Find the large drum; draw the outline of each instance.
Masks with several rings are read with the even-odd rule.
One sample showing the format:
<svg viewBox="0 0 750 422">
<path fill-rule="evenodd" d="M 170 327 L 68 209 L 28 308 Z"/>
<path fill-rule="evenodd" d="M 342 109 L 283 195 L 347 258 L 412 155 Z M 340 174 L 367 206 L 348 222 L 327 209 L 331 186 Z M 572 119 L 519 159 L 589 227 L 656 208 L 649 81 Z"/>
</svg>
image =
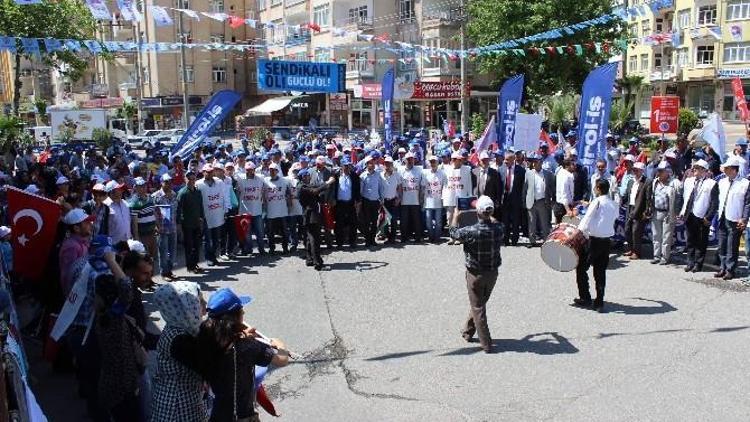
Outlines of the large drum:
<svg viewBox="0 0 750 422">
<path fill-rule="evenodd" d="M 562 272 L 568 272 L 574 270 L 578 265 L 580 257 L 583 253 L 586 246 L 587 238 L 576 226 L 566 223 L 562 223 L 554 228 L 541 247 L 541 255 L 542 259 L 548 266 L 554 270 Z"/>
</svg>

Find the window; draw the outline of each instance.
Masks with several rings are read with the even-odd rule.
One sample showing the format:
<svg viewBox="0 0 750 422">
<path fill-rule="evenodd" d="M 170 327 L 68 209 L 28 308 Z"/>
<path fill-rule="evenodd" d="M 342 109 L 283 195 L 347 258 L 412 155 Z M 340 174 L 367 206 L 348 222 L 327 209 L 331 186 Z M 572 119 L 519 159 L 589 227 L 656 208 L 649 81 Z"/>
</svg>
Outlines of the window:
<svg viewBox="0 0 750 422">
<path fill-rule="evenodd" d="M 750 43 L 731 43 L 725 45 L 724 50 L 724 63 L 741 62 L 746 62 L 750 61 Z"/>
<path fill-rule="evenodd" d="M 649 35 L 651 32 L 651 19 L 646 19 L 645 21 L 641 22 L 641 32 L 642 32 L 644 36 Z"/>
<path fill-rule="evenodd" d="M 678 29 L 682 29 L 689 28 L 691 24 L 691 13 L 690 9 L 685 9 L 679 11 L 677 15 L 678 17 L 676 24 Z"/>
<path fill-rule="evenodd" d="M 358 53 L 353 53 L 350 58 L 347 62 L 347 71 L 365 71 L 369 69 L 369 61 L 367 52 L 360 52 Z"/>
<path fill-rule="evenodd" d="M 282 2 L 282 0 L 271 0 L 271 3 L 270 3 L 272 7 L 275 6 L 277 6 L 281 4 Z"/>
<path fill-rule="evenodd" d="M 214 43 L 224 43 L 225 38 L 223 34 L 217 34 L 213 35 L 213 33 L 210 37 L 211 42 Z"/>
<path fill-rule="evenodd" d="M 414 0 L 399 0 L 400 8 L 400 22 L 403 23 L 414 22 L 415 18 Z"/>
<path fill-rule="evenodd" d="M 365 23 L 369 23 L 368 12 L 368 8 L 365 4 L 364 6 L 355 7 L 348 10 L 348 24 Z"/>
<path fill-rule="evenodd" d="M 642 71 L 647 72 L 649 69 L 649 55 L 647 54 L 641 54 L 641 58 L 640 59 L 641 63 L 640 66 Z"/>
<path fill-rule="evenodd" d="M 212 81 L 215 83 L 226 83 L 226 78 L 227 76 L 225 67 L 215 66 L 213 66 L 212 71 Z"/>
<path fill-rule="evenodd" d="M 727 5 L 727 20 L 733 20 L 750 19 L 750 0 L 736 0 L 734 1 L 730 1 Z"/>
<path fill-rule="evenodd" d="M 662 33 L 663 31 L 663 19 L 656 19 L 655 22 L 656 26 L 655 27 L 655 32 L 658 33 Z"/>
<path fill-rule="evenodd" d="M 330 50 L 324 49 L 326 50 L 320 50 L 316 52 L 315 57 L 315 61 L 320 63 L 331 62 L 331 54 Z"/>
<path fill-rule="evenodd" d="M 190 9 L 190 1 L 188 0 L 176 0 L 176 7 L 182 9 Z"/>
<path fill-rule="evenodd" d="M 697 25 L 712 25 L 716 23 L 717 15 L 717 5 L 706 5 L 708 6 L 703 6 L 698 9 Z"/>
<path fill-rule="evenodd" d="M 633 56 L 629 56 L 628 65 L 628 72 L 633 72 L 637 71 L 638 58 L 637 55 L 631 55 Z"/>
<path fill-rule="evenodd" d="M 677 65 L 683 67 L 688 66 L 689 63 L 688 58 L 689 57 L 687 48 L 682 48 L 677 50 Z"/>
<path fill-rule="evenodd" d="M 212 0 L 210 5 L 211 7 L 211 12 L 218 13 L 223 13 L 225 9 L 224 6 L 224 0 Z"/>
<path fill-rule="evenodd" d="M 313 12 L 313 22 L 318 25 L 322 28 L 330 26 L 330 9 L 329 4 L 325 4 L 314 7 Z"/>
<path fill-rule="evenodd" d="M 714 60 L 714 46 L 698 46 L 696 50 L 696 65 L 712 65 Z"/>
<path fill-rule="evenodd" d="M 188 44 L 192 43 L 192 36 L 190 31 L 186 32 L 184 32 L 180 34 L 179 35 L 180 39 L 183 40 L 184 43 Z"/>
<path fill-rule="evenodd" d="M 194 66 L 190 65 L 185 66 L 186 81 L 189 83 L 193 83 L 194 81 Z M 182 68 L 183 67 L 180 67 L 179 78 L 180 82 L 182 82 L 183 75 Z"/>
<path fill-rule="evenodd" d="M 660 53 L 655 53 L 654 56 L 654 67 L 658 69 L 661 67 L 662 63 L 662 54 Z"/>
<path fill-rule="evenodd" d="M 262 11 L 265 10 L 266 6 L 266 0 L 256 0 L 256 6 L 258 11 Z"/>
<path fill-rule="evenodd" d="M 637 24 L 634 23 L 629 26 L 630 37 L 638 37 L 638 28 Z"/>
</svg>

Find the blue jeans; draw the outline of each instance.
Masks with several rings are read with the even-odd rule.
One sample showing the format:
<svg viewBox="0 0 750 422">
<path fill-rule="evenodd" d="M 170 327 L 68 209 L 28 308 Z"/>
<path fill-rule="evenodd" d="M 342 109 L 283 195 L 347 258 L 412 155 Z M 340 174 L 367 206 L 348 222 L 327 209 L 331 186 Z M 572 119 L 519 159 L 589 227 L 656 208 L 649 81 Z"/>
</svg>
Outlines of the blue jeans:
<svg viewBox="0 0 750 422">
<path fill-rule="evenodd" d="M 436 208 L 434 209 L 425 209 L 424 215 L 425 217 L 426 226 L 429 238 L 432 241 L 438 241 L 440 238 L 442 233 L 443 215 L 443 208 Z"/>
<path fill-rule="evenodd" d="M 160 274 L 166 274 L 171 273 L 174 267 L 174 262 L 176 254 L 176 233 L 160 233 L 159 238 L 159 264 Z"/>
<path fill-rule="evenodd" d="M 255 237 L 255 243 L 257 243 L 258 252 L 260 253 L 264 252 L 264 235 L 265 237 L 264 219 L 262 215 L 258 215 L 256 216 L 251 216 L 251 221 L 250 230 L 248 230 L 247 235 L 245 241 L 245 252 L 251 253 L 253 248 L 253 243 L 252 238 L 254 234 Z"/>
</svg>

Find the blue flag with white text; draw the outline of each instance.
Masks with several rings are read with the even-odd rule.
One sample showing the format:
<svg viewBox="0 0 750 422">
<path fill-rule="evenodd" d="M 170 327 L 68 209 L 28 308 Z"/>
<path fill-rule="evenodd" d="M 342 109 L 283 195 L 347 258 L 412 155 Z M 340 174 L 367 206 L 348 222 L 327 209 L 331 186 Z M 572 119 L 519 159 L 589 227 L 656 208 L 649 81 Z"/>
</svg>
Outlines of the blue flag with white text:
<svg viewBox="0 0 750 422">
<path fill-rule="evenodd" d="M 393 104 L 394 83 L 395 81 L 394 68 L 390 68 L 384 75 L 382 81 L 382 98 L 384 117 L 384 129 L 385 135 L 384 144 L 386 151 L 390 151 L 393 131 Z"/>
<path fill-rule="evenodd" d="M 525 78 L 523 74 L 512 77 L 505 81 L 499 92 L 497 110 L 497 133 L 498 149 L 502 151 L 509 147 L 514 145 L 514 138 L 516 117 L 522 101 L 523 90 Z"/>
<path fill-rule="evenodd" d="M 225 119 L 228 114 L 241 99 L 241 95 L 235 91 L 229 90 L 222 90 L 213 95 L 209 101 L 178 142 L 172 149 L 170 159 L 177 155 L 184 159 L 190 156 L 192 153 L 210 133 L 213 128 Z"/>
<path fill-rule="evenodd" d="M 619 63 L 609 63 L 593 69 L 583 83 L 578 132 L 577 151 L 580 164 L 588 170 L 588 174 L 593 174 L 596 159 L 605 158 L 606 150 L 606 135 L 608 131 L 609 119 L 611 110 L 613 89 Z"/>
</svg>

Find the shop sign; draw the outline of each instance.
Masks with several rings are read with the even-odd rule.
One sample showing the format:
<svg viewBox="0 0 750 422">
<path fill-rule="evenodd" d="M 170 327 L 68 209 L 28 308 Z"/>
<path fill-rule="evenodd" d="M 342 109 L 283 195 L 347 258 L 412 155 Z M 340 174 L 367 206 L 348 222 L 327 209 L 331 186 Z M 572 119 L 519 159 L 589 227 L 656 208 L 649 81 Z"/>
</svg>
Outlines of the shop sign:
<svg viewBox="0 0 750 422">
<path fill-rule="evenodd" d="M 412 82 L 406 82 L 402 80 L 397 80 L 394 95 L 394 99 L 399 100 L 455 100 L 460 99 L 461 86 L 460 81 L 438 82 L 426 82 L 422 81 Z M 380 100 L 382 96 L 381 84 L 361 84 L 353 87 L 354 97 L 369 100 Z M 472 86 L 467 81 L 466 86 L 467 95 L 470 91 Z"/>
<path fill-rule="evenodd" d="M 263 90 L 286 92 L 293 91 L 334 93 L 345 92 L 346 72 L 346 64 L 270 60 L 258 60 L 258 76 L 259 88 Z"/>
<path fill-rule="evenodd" d="M 354 97 L 363 99 L 368 100 L 380 100 L 382 97 L 382 85 L 378 83 L 367 84 L 355 85 L 353 88 Z"/>
<path fill-rule="evenodd" d="M 180 106 L 184 104 L 183 99 L 182 97 L 165 97 L 161 99 L 161 103 L 163 107 L 172 106 Z"/>
<path fill-rule="evenodd" d="M 81 104 L 81 108 L 85 109 L 102 108 L 112 108 L 121 107 L 124 103 L 124 99 L 117 97 L 111 97 L 107 98 L 97 99 L 82 101 Z"/>
<path fill-rule="evenodd" d="M 347 111 L 348 107 L 347 94 L 331 94 L 329 100 L 329 109 L 332 111 Z"/>
<path fill-rule="evenodd" d="M 750 78 L 750 68 L 739 68 L 735 69 L 718 69 L 717 73 L 717 77 L 721 79 L 728 79 L 736 77 L 745 78 Z"/>
<path fill-rule="evenodd" d="M 141 101 L 141 106 L 144 107 L 160 107 L 161 105 L 161 99 L 159 98 L 155 98 L 149 97 L 151 98 L 143 98 L 139 101 Z"/>
</svg>

